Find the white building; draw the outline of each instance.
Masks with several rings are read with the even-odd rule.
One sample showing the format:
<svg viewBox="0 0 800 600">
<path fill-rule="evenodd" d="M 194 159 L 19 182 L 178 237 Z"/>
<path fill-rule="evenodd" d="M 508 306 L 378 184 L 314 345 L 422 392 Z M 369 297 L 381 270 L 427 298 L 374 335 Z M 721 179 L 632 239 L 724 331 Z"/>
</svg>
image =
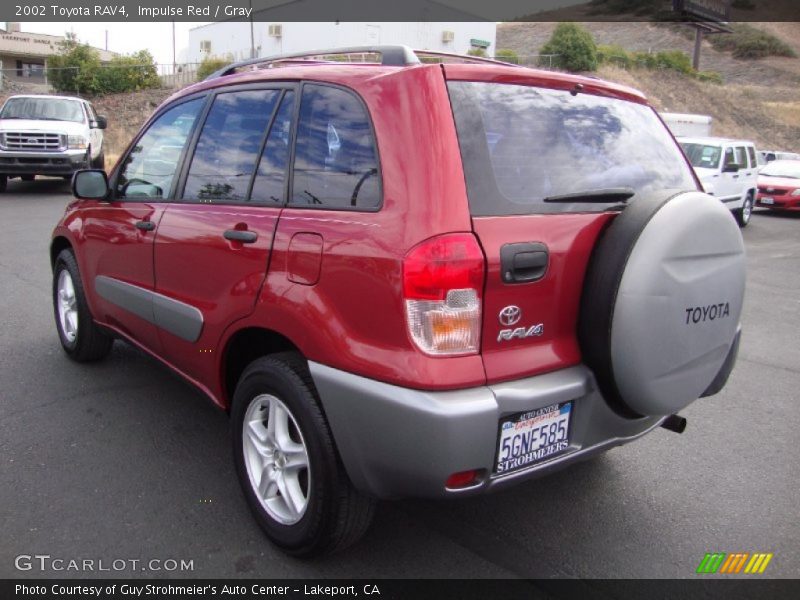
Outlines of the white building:
<svg viewBox="0 0 800 600">
<path fill-rule="evenodd" d="M 490 57 L 495 54 L 496 22 L 285 22 L 281 23 L 253 22 L 252 27 L 252 42 L 256 57 L 298 52 L 364 45 L 390 45 L 403 44 L 415 49 L 464 54 L 472 48 L 483 48 Z M 217 22 L 191 29 L 189 33 L 189 46 L 185 61 L 192 63 L 200 62 L 207 57 L 216 57 L 240 60 L 251 57 L 251 24 L 247 22 Z"/>
</svg>

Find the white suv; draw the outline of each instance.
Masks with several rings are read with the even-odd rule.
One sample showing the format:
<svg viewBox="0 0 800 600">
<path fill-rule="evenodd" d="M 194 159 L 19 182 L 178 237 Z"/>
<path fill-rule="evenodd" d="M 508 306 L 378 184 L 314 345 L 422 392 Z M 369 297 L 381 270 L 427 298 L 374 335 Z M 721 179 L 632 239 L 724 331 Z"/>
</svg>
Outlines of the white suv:
<svg viewBox="0 0 800 600">
<path fill-rule="evenodd" d="M 677 139 L 692 165 L 706 192 L 718 198 L 730 208 L 741 227 L 745 227 L 750 219 L 756 194 L 758 170 L 757 154 L 753 143 L 748 141 L 709 137 L 705 138 L 693 138 L 683 137 Z"/>
<path fill-rule="evenodd" d="M 106 118 L 97 115 L 89 101 L 77 97 L 45 95 L 16 95 L 8 98 L 0 111 L 0 191 L 4 191 L 9 177 L 19 177 L 25 180 L 33 180 L 36 175 L 49 175 L 70 178 L 75 171 L 87 168 L 104 169 L 103 131 L 107 125 Z"/>
</svg>

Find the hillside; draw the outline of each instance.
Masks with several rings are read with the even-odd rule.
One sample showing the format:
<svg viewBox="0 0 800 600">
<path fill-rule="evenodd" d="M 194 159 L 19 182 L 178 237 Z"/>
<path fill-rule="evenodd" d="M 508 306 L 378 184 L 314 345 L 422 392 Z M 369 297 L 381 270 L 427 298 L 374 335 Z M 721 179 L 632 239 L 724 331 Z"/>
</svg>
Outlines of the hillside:
<svg viewBox="0 0 800 600">
<path fill-rule="evenodd" d="M 776 57 L 758 60 L 738 60 L 723 52 L 717 52 L 705 41 L 701 58 L 701 69 L 720 72 L 725 81 L 724 85 L 705 83 L 668 71 L 649 71 L 641 68 L 628 71 L 604 65 L 596 75 L 641 89 L 659 110 L 706 114 L 714 117 L 713 134 L 753 139 L 759 147 L 800 151 L 800 59 Z M 667 26 L 650 23 L 623 23 L 592 22 L 583 24 L 592 34 L 598 44 L 618 44 L 632 51 L 646 51 L 681 50 L 690 54 L 694 42 Z M 505 23 L 498 26 L 497 48 L 509 48 L 531 61 L 550 36 L 556 23 Z M 800 23 L 760 23 L 753 24 L 780 37 L 800 53 Z"/>
</svg>

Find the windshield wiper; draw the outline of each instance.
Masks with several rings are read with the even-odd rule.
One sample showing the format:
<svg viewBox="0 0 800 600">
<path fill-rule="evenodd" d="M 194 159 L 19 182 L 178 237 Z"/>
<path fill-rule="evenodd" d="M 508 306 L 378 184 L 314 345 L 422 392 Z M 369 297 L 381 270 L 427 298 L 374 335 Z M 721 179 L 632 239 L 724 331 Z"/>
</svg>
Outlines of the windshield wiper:
<svg viewBox="0 0 800 600">
<path fill-rule="evenodd" d="M 566 194 L 549 196 L 542 200 L 547 203 L 606 203 L 625 202 L 635 195 L 634 189 L 627 187 L 611 188 L 584 191 Z"/>
</svg>

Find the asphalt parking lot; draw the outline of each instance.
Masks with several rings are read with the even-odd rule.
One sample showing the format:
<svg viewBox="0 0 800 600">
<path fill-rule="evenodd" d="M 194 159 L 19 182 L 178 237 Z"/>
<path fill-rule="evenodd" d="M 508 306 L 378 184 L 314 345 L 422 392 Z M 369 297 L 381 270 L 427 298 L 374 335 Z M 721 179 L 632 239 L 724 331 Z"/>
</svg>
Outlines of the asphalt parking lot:
<svg viewBox="0 0 800 600">
<path fill-rule="evenodd" d="M 89 576 L 93 573 L 15 568 L 16 556 L 42 554 L 65 559 L 192 560 L 192 572 L 138 572 L 141 568 L 93 575 L 201 577 L 387 577 L 410 578 L 498 577 L 691 578 L 706 552 L 774 552 L 765 577 L 800 578 L 800 509 L 798 503 L 800 424 L 800 218 L 757 212 L 744 234 L 748 253 L 748 281 L 739 361 L 724 392 L 697 402 L 682 413 L 690 421 L 683 436 L 660 429 L 634 443 L 551 476 L 499 494 L 454 502 L 408 501 L 380 504 L 371 530 L 359 545 L 337 556 L 309 561 L 292 560 L 270 546 L 251 518 L 237 482 L 230 456 L 227 416 L 197 392 L 148 357 L 119 342 L 107 361 L 91 366 L 72 364 L 60 350 L 53 322 L 48 247 L 50 231 L 70 199 L 66 182 L 42 179 L 31 183 L 12 181 L 0 200 L 0 315 L 0 533 L 0 577 Z"/>
</svg>

